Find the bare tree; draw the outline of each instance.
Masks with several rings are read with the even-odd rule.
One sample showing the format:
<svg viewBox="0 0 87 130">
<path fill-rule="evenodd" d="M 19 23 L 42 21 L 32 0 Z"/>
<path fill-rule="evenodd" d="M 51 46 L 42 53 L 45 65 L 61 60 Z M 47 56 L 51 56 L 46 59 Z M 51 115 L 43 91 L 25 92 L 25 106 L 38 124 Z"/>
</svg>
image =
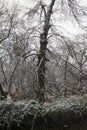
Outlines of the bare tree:
<svg viewBox="0 0 87 130">
<path fill-rule="evenodd" d="M 50 94 L 52 93 L 51 92 L 57 95 L 62 93 L 62 86 L 59 82 L 60 78 L 63 83 L 68 81 L 73 77 L 77 77 L 77 78 L 81 84 L 82 80 L 83 74 L 83 69 L 87 59 L 86 58 L 86 48 L 84 48 L 79 54 L 76 50 L 76 42 L 74 42 L 67 37 L 66 37 L 62 31 L 61 32 L 58 25 L 57 27 L 57 24 L 60 20 L 60 16 L 64 19 L 71 19 L 76 20 L 76 22 L 81 26 L 79 27 L 83 27 L 81 23 L 80 18 L 84 15 L 86 15 L 86 11 L 80 6 L 76 0 L 60 0 L 62 1 L 56 0 L 50 0 L 49 4 L 47 4 L 43 1 L 41 0 L 36 2 L 34 7 L 33 7 L 27 11 L 25 10 L 27 9 L 21 10 L 21 16 L 19 13 L 20 8 L 17 11 L 16 7 L 13 12 L 10 11 L 2 6 L 0 8 L 4 10 L 1 10 L 0 19 L 0 25 L 1 23 L 0 32 L 1 35 L 0 40 L 0 46 L 1 60 L 0 62 L 1 74 L 8 89 L 9 89 L 9 94 L 12 87 L 13 86 L 15 86 L 15 88 L 23 88 L 23 90 L 27 91 L 26 94 L 28 92 L 36 94 L 36 96 L 39 102 L 43 104 L 45 100 L 46 96 L 46 91 L 48 91 L 48 89 Z M 73 64 L 70 59 L 74 60 Z M 78 77 L 78 73 L 80 74 L 79 79 Z M 66 89 L 68 85 L 64 88 Z M 36 69 L 35 67 L 36 64 Z"/>
<path fill-rule="evenodd" d="M 41 33 L 37 36 L 39 39 L 39 41 L 37 40 L 38 41 L 40 45 L 38 50 L 39 50 L 38 54 L 37 55 L 38 59 L 37 68 L 37 79 L 38 85 L 37 94 L 36 94 L 39 101 L 43 103 L 45 100 L 45 89 L 46 71 L 46 64 L 49 60 L 47 56 L 47 52 L 50 52 L 50 49 L 48 48 L 49 42 L 53 42 L 50 40 L 54 40 L 51 38 L 54 38 L 55 36 L 56 42 L 60 42 L 66 45 L 67 47 L 68 52 L 69 56 L 67 56 L 67 61 L 65 58 L 66 63 L 65 68 L 65 80 L 66 78 L 67 73 L 68 57 L 70 56 L 74 53 L 73 52 L 72 48 L 71 50 L 69 49 L 73 46 L 69 47 L 70 46 L 66 43 L 69 42 L 70 42 L 70 40 L 66 41 L 67 38 L 61 33 L 56 30 L 59 30 L 55 27 L 56 25 L 54 24 L 55 14 L 60 13 L 61 13 L 61 9 L 63 14 L 66 19 L 71 17 L 78 22 L 81 27 L 80 21 L 80 17 L 82 17 L 82 15 L 86 15 L 86 11 L 82 10 L 81 6 L 80 6 L 76 0 L 70 1 L 72 0 L 68 0 L 64 1 L 65 0 L 59 1 L 55 0 L 51 0 L 49 5 L 47 6 L 44 2 L 40 1 L 35 5 L 35 7 L 28 12 L 26 13 L 30 16 L 39 18 L 40 15 L 40 21 L 38 23 L 40 24 L 39 28 L 37 23 L 36 25 L 37 25 L 36 27 L 39 33 Z M 66 11 L 67 14 L 63 13 Z M 53 45 L 56 43 L 52 43 Z M 54 6 L 54 10 L 53 8 Z M 81 12 L 81 16 L 80 14 Z M 59 5 L 61 6 L 58 6 Z"/>
</svg>

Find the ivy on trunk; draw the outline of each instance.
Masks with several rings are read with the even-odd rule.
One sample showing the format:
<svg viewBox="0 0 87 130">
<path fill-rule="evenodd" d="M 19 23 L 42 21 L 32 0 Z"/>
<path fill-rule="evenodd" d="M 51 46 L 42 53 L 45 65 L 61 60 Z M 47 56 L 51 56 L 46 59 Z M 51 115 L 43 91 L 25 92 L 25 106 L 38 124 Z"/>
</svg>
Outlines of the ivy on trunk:
<svg viewBox="0 0 87 130">
<path fill-rule="evenodd" d="M 44 14 L 45 12 L 44 19 L 44 24 L 42 33 L 40 35 L 40 47 L 38 57 L 38 65 L 37 63 L 38 72 L 37 70 L 38 76 L 38 90 L 37 97 L 40 103 L 44 103 L 45 99 L 45 81 L 46 67 L 46 60 L 47 62 L 46 53 L 48 41 L 47 38 L 50 27 L 50 21 L 51 17 L 54 4 L 56 0 L 51 0 L 51 4 L 49 6 L 47 12 L 45 9 Z"/>
</svg>

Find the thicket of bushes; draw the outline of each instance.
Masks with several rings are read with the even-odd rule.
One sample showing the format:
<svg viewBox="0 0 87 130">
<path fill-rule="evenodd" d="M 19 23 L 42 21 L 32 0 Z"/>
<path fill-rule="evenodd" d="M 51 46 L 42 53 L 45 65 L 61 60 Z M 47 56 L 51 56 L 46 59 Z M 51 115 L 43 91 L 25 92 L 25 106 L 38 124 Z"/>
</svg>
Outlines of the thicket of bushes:
<svg viewBox="0 0 87 130">
<path fill-rule="evenodd" d="M 71 97 L 73 98 L 68 98 L 59 100 L 52 104 L 49 104 L 45 103 L 44 106 L 41 106 L 38 102 L 34 101 L 26 102 L 28 101 L 14 102 L 4 102 L 6 101 L 0 102 L 0 130 L 34 130 L 57 130 L 55 129 L 62 130 L 83 130 L 87 130 L 87 100 L 86 102 L 83 98 Z"/>
</svg>

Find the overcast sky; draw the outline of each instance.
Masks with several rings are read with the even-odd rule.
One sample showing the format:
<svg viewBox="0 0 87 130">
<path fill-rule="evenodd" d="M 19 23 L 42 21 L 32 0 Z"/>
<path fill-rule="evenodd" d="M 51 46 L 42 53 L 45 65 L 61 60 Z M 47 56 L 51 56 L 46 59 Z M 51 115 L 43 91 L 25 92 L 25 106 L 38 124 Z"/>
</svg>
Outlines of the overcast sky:
<svg viewBox="0 0 87 130">
<path fill-rule="evenodd" d="M 16 3 L 19 3 L 21 5 L 26 5 L 24 6 L 33 5 L 34 4 L 36 0 L 4 0 L 5 1 L 6 1 L 11 4 L 13 1 Z M 87 4 L 87 0 L 76 0 L 79 1 L 80 4 L 86 6 Z M 43 1 L 47 2 L 51 0 L 43 0 Z"/>
<path fill-rule="evenodd" d="M 66 31 L 71 33 L 72 34 L 77 34 L 83 32 L 79 27 L 78 25 L 74 23 L 73 25 L 70 21 L 66 21 L 68 22 L 60 23 L 58 24 L 61 24 L 62 28 L 63 26 Z M 8 5 L 12 5 L 13 2 L 18 3 L 18 4 L 26 7 L 29 7 L 33 6 L 36 0 L 3 0 L 6 1 L 8 3 L 10 4 Z M 80 4 L 80 5 L 87 6 L 87 0 L 78 0 Z M 43 0 L 46 2 L 51 1 L 49 0 Z"/>
</svg>

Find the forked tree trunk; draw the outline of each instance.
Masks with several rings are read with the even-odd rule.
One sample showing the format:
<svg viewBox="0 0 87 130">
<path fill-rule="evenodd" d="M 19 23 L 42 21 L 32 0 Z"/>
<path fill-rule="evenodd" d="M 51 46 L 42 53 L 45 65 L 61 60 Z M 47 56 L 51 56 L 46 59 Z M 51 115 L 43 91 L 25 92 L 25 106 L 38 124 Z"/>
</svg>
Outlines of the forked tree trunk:
<svg viewBox="0 0 87 130">
<path fill-rule="evenodd" d="M 38 72 L 37 70 L 38 76 L 38 88 L 37 97 L 40 103 L 44 103 L 45 99 L 45 80 L 46 66 L 46 60 L 47 62 L 46 53 L 48 41 L 47 38 L 50 27 L 50 21 L 51 17 L 54 4 L 56 0 L 51 0 L 51 4 L 50 4 L 48 9 L 46 13 L 45 11 L 46 14 L 44 15 L 45 17 L 44 18 L 44 22 L 43 31 L 40 35 L 40 46 L 38 58 L 38 65 L 37 63 Z"/>
</svg>

